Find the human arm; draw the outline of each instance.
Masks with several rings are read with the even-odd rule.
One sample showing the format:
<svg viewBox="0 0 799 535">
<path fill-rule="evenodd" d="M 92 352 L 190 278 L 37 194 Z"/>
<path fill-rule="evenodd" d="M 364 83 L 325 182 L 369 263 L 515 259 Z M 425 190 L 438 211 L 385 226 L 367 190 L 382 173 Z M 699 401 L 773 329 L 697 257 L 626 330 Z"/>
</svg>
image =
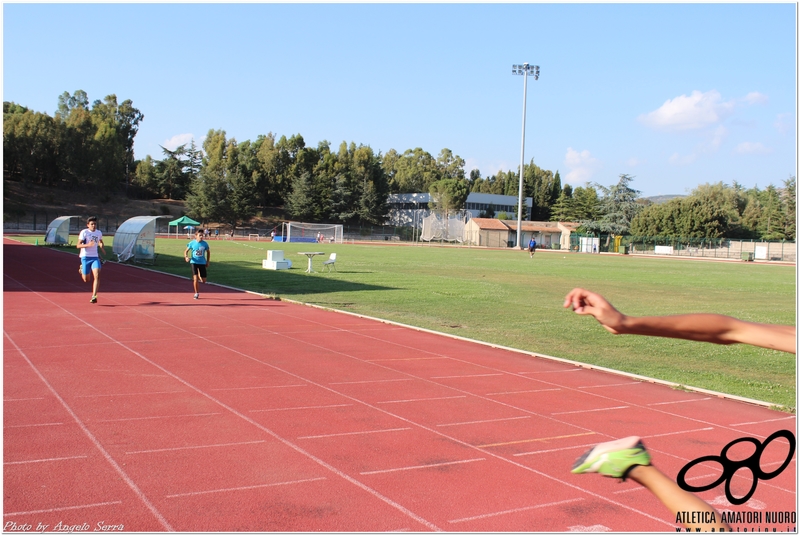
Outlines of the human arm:
<svg viewBox="0 0 799 535">
<path fill-rule="evenodd" d="M 682 512 L 683 518 L 682 523 L 685 527 L 700 531 L 731 531 L 730 526 L 721 521 L 721 515 L 711 506 L 696 496 L 680 488 L 677 483 L 669 478 L 652 465 L 639 465 L 633 467 L 628 474 L 629 478 L 634 480 L 648 489 L 663 503 L 676 518 L 680 518 Z"/>
<path fill-rule="evenodd" d="M 187 247 L 184 252 L 184 260 L 188 263 L 190 259 L 189 258 L 190 247 Z"/>
<path fill-rule="evenodd" d="M 796 353 L 796 326 L 776 325 L 747 322 L 719 314 L 689 314 L 669 316 L 649 316 L 635 317 L 622 314 L 600 295 L 581 288 L 575 288 L 565 297 L 564 308 L 572 307 L 576 314 L 594 316 L 605 329 L 614 334 L 631 334 L 677 338 L 723 344 L 743 343 L 792 353 Z"/>
</svg>

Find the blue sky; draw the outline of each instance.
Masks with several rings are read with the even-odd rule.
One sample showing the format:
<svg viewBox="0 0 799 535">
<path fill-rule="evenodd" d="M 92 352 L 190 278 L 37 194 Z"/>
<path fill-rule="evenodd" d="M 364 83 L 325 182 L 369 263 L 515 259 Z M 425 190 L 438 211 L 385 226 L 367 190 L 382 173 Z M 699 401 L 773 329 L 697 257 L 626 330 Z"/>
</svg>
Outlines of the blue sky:
<svg viewBox="0 0 799 535">
<path fill-rule="evenodd" d="M 59 94 L 84 89 L 92 102 L 114 92 L 120 101 L 128 99 L 145 114 L 135 144 L 136 158 L 163 156 L 159 145 L 173 148 L 194 138 L 199 146 L 209 129 L 221 129 L 238 141 L 255 140 L 259 134 L 302 135 L 310 147 L 326 139 L 336 151 L 341 141 L 367 145 L 383 153 L 420 147 L 436 156 L 447 147 L 486 176 L 518 167 L 521 148 L 523 77 L 511 75 L 511 65 L 526 62 L 540 66 L 540 79 L 528 79 L 525 161 L 560 173 L 563 182 L 578 186 L 589 181 L 611 186 L 623 172 L 635 176 L 633 184 L 643 195 L 684 194 L 703 182 L 738 182 L 747 187 L 779 185 L 797 170 L 796 116 L 796 4 L 742 4 L 58 4 L 4 4 L 3 8 L 3 99 L 54 115 Z"/>
</svg>

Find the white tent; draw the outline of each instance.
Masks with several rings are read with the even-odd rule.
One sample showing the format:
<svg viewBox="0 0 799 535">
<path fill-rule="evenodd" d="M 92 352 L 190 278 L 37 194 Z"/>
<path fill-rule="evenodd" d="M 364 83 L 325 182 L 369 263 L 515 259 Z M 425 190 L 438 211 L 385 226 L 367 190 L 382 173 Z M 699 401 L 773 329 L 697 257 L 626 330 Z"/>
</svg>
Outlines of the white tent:
<svg viewBox="0 0 799 535">
<path fill-rule="evenodd" d="M 77 216 L 62 216 L 53 220 L 48 226 L 45 237 L 45 243 L 55 245 L 69 245 L 69 231 L 70 219 Z"/>
<path fill-rule="evenodd" d="M 113 248 L 113 253 L 117 255 L 118 261 L 123 262 L 133 259 L 134 262 L 144 262 L 155 263 L 155 223 L 158 218 L 168 216 L 136 216 L 127 220 L 121 224 L 114 235 Z"/>
</svg>

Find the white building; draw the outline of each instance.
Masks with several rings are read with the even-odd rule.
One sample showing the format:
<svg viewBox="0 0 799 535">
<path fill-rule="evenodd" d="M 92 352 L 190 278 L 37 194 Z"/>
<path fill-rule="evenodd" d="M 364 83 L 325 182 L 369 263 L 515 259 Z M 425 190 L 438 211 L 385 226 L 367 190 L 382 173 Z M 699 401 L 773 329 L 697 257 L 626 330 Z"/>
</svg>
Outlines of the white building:
<svg viewBox="0 0 799 535">
<path fill-rule="evenodd" d="M 396 226 L 410 226 L 419 228 L 423 218 L 430 214 L 431 210 L 429 209 L 430 193 L 414 193 L 412 194 L 392 194 L 388 196 L 389 212 L 388 224 Z M 469 217 L 478 217 L 489 209 L 494 211 L 495 216 L 501 212 L 506 213 L 509 219 L 517 220 L 518 197 L 512 196 L 481 193 L 470 193 L 465 204 L 465 211 L 469 212 Z M 532 198 L 528 197 L 524 199 L 525 213 L 522 219 L 529 219 L 532 211 Z"/>
</svg>

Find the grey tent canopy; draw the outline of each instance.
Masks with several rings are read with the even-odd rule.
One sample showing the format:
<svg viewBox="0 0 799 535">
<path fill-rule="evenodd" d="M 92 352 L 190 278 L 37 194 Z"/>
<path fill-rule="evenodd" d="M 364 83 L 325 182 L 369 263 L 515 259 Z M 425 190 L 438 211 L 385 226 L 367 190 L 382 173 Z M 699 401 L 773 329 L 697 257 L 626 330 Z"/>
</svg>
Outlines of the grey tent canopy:
<svg viewBox="0 0 799 535">
<path fill-rule="evenodd" d="M 180 218 L 169 222 L 168 227 L 176 226 L 176 236 L 179 232 L 179 225 L 188 226 L 193 226 L 200 225 L 200 222 L 196 221 L 192 219 L 187 216 L 183 216 Z M 168 229 L 168 236 L 169 234 L 169 227 Z"/>
<path fill-rule="evenodd" d="M 155 223 L 157 219 L 165 216 L 136 216 L 127 220 L 121 224 L 114 235 L 113 252 L 121 263 L 131 259 L 135 262 L 144 262 L 155 263 Z"/>
<path fill-rule="evenodd" d="M 55 245 L 69 245 L 69 231 L 70 219 L 77 216 L 62 216 L 53 220 L 48 226 L 45 237 L 45 243 Z"/>
</svg>

